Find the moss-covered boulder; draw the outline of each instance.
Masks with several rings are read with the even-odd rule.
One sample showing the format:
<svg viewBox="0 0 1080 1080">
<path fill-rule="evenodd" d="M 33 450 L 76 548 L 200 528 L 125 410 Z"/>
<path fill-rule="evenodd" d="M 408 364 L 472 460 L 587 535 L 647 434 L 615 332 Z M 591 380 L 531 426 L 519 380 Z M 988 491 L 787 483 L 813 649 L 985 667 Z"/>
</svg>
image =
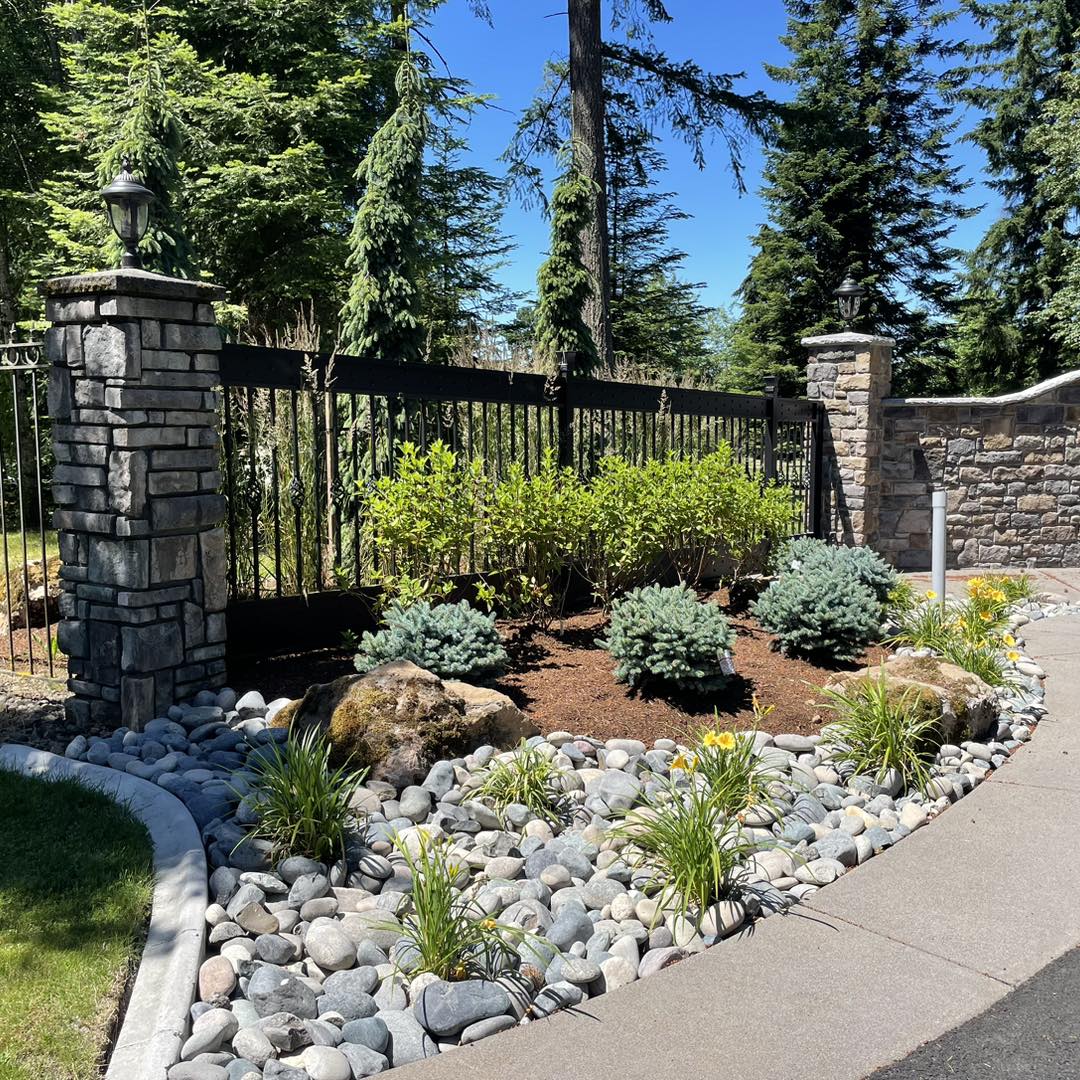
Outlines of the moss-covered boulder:
<svg viewBox="0 0 1080 1080">
<path fill-rule="evenodd" d="M 402 787 L 420 781 L 436 760 L 464 755 L 485 742 L 507 749 L 523 738 L 538 734 L 538 729 L 508 697 L 493 690 L 456 682 L 445 682 L 409 661 L 392 661 L 361 675 L 348 676 L 309 688 L 303 698 L 289 703 L 277 713 L 272 724 L 277 727 L 293 726 L 300 731 L 315 727 L 327 734 L 340 761 L 351 755 L 353 767 L 369 767 L 371 777 Z"/>
<path fill-rule="evenodd" d="M 948 743 L 980 739 L 996 727 L 998 712 L 995 691 L 974 674 L 939 658 L 929 657 L 898 656 L 890 658 L 883 666 L 867 667 L 855 672 L 841 673 L 834 677 L 832 686 L 849 686 L 853 680 L 876 681 L 883 670 L 890 687 L 898 695 L 908 694 L 911 708 L 937 716 L 941 741 Z"/>
</svg>

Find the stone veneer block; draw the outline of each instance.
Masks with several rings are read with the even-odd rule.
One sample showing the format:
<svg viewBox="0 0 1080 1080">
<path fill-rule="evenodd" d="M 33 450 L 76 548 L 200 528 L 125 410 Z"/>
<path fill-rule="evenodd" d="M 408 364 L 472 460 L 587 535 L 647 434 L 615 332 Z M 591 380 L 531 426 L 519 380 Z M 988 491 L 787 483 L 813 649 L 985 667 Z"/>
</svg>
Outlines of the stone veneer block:
<svg viewBox="0 0 1080 1080">
<path fill-rule="evenodd" d="M 137 271 L 119 270 L 50 280 L 45 287 L 50 328 L 45 344 L 51 365 L 48 397 L 57 463 L 54 482 L 62 564 L 59 640 L 69 662 L 69 714 L 78 721 L 122 722 L 137 727 L 195 689 L 224 681 L 226 570 L 223 497 L 220 493 L 217 374 L 221 339 L 211 303 L 224 295 L 216 286 Z"/>
<path fill-rule="evenodd" d="M 808 351 L 807 398 L 822 402 L 826 410 L 824 500 L 827 535 L 839 543 L 876 546 L 881 531 L 880 508 L 882 453 L 882 399 L 888 395 L 891 383 L 891 359 L 894 339 L 850 332 L 802 339 Z"/>
</svg>

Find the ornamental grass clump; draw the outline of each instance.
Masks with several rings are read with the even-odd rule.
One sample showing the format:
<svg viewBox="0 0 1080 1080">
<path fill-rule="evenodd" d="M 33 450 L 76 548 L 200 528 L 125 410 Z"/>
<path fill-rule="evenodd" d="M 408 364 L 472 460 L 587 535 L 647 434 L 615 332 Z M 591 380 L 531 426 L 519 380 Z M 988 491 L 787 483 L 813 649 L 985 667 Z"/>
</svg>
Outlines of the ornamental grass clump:
<svg viewBox="0 0 1080 1080">
<path fill-rule="evenodd" d="M 476 792 L 477 797 L 489 799 L 500 814 L 511 804 L 524 805 L 536 816 L 550 822 L 556 822 L 564 817 L 568 808 L 561 785 L 562 771 L 536 747 L 531 747 L 523 740 L 507 759 L 493 761 Z"/>
<path fill-rule="evenodd" d="M 658 918 L 664 909 L 698 925 L 711 905 L 736 893 L 742 867 L 754 850 L 754 844 L 746 840 L 737 819 L 729 815 L 711 794 L 706 783 L 695 778 L 696 764 L 692 758 L 679 754 L 672 768 L 690 773 L 690 784 L 680 784 L 674 779 L 626 816 L 623 822 L 610 830 L 612 836 L 627 840 L 621 857 L 633 869 L 644 869 L 650 873 L 644 891 L 658 895 Z"/>
<path fill-rule="evenodd" d="M 842 661 L 856 660 L 880 633 L 883 606 L 873 591 L 838 562 L 812 562 L 783 572 L 751 606 L 751 610 L 765 629 L 776 636 L 784 653 L 801 656 L 820 656 Z"/>
<path fill-rule="evenodd" d="M 348 761 L 336 769 L 330 766 L 331 745 L 315 727 L 298 736 L 292 731 L 283 746 L 269 742 L 267 752 L 249 756 L 247 768 L 255 773 L 250 785 L 250 797 L 259 817 L 247 837 L 270 841 L 276 858 L 299 855 L 329 863 L 343 856 L 348 835 L 355 827 L 357 818 L 352 806 L 353 797 L 365 778 L 368 770 L 350 770 Z"/>
<path fill-rule="evenodd" d="M 383 663 L 395 660 L 408 660 L 444 679 L 483 679 L 493 677 L 504 669 L 507 655 L 495 624 L 495 616 L 478 611 L 465 602 L 432 606 L 429 601 L 419 601 L 407 607 L 394 604 L 387 611 L 385 617 L 386 628 L 376 633 L 364 632 L 354 661 L 357 670 L 364 673 Z"/>
<path fill-rule="evenodd" d="M 533 940 L 533 935 L 518 927 L 502 923 L 488 916 L 475 902 L 462 895 L 456 883 L 468 868 L 456 860 L 446 838 L 432 839 L 421 833 L 415 851 L 399 837 L 394 838 L 394 846 L 404 861 L 413 880 L 408 910 L 399 926 L 387 923 L 387 929 L 399 931 L 405 944 L 398 954 L 409 957 L 409 975 L 428 973 L 447 981 L 475 978 L 494 979 L 518 966 L 518 945 Z"/>
<path fill-rule="evenodd" d="M 925 791 L 931 779 L 930 768 L 940 737 L 940 706 L 922 695 L 918 687 L 899 688 L 890 683 L 883 670 L 876 677 L 854 680 L 844 688 L 824 688 L 824 707 L 837 715 L 828 727 L 830 740 L 838 743 L 834 761 L 852 763 L 857 773 L 871 775 L 879 782 L 892 770 L 896 770 L 908 791 Z"/>
<path fill-rule="evenodd" d="M 634 590 L 614 603 L 607 635 L 597 641 L 616 661 L 615 680 L 637 687 L 654 680 L 682 690 L 706 692 L 722 688 L 731 672 L 730 653 L 735 636 L 717 605 L 701 602 L 693 591 L 684 585 L 666 588 L 653 585 Z"/>
</svg>

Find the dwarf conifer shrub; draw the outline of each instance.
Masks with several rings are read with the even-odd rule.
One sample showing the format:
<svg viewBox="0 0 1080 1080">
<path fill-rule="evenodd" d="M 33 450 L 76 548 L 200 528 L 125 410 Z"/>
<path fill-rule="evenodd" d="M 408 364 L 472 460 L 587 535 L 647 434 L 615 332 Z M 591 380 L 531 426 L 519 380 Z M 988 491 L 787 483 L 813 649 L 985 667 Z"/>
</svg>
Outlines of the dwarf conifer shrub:
<svg viewBox="0 0 1080 1080">
<path fill-rule="evenodd" d="M 872 590 L 879 603 L 885 604 L 900 579 L 898 573 L 869 548 L 855 548 L 833 545 L 817 539 L 804 537 L 788 541 L 781 549 L 775 565 L 780 573 L 796 570 L 804 570 L 822 566 L 838 568 Z"/>
<path fill-rule="evenodd" d="M 408 660 L 442 678 L 473 679 L 495 676 L 505 667 L 507 655 L 495 625 L 495 616 L 477 611 L 465 602 L 432 606 L 428 601 L 419 601 L 408 607 L 391 606 L 385 616 L 386 628 L 376 633 L 366 632 L 361 637 L 360 649 L 354 658 L 357 671 L 365 672 L 383 663 L 400 659 Z"/>
<path fill-rule="evenodd" d="M 855 660 L 880 632 L 882 606 L 873 591 L 840 565 L 826 562 L 818 564 L 812 562 L 781 574 L 750 608 L 763 627 L 778 637 L 783 653 L 804 656 L 814 655 L 841 660 Z"/>
<path fill-rule="evenodd" d="M 703 602 L 685 585 L 667 588 L 654 585 L 634 590 L 614 603 L 607 635 L 599 642 L 616 660 L 615 678 L 634 687 L 653 680 L 686 690 L 707 691 L 719 688 L 726 680 L 723 661 L 734 642 L 734 633 L 717 606 Z"/>
</svg>

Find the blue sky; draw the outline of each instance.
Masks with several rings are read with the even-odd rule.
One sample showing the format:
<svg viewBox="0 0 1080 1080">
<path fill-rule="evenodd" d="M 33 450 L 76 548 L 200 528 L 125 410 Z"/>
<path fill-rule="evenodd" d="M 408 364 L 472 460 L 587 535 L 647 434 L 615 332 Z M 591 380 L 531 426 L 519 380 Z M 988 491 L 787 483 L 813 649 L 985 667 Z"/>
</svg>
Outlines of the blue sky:
<svg viewBox="0 0 1080 1080">
<path fill-rule="evenodd" d="M 501 175 L 499 156 L 509 143 L 519 111 L 529 103 L 540 84 L 545 61 L 566 54 L 566 0 L 491 0 L 495 26 L 488 27 L 469 12 L 466 0 L 451 0 L 437 12 L 431 35 L 454 75 L 468 79 L 478 92 L 495 94 L 494 107 L 478 111 L 468 132 L 472 160 Z M 757 195 L 762 157 L 758 146 L 749 145 L 744 155 L 748 193 L 740 196 L 734 186 L 722 145 L 712 145 L 704 171 L 697 170 L 684 144 L 660 130 L 669 165 L 662 189 L 679 193 L 676 202 L 694 218 L 672 224 L 672 242 L 687 252 L 686 277 L 704 283 L 703 300 L 710 305 L 728 305 L 745 272 L 752 249 L 750 239 L 765 216 Z M 738 87 L 747 92 L 758 88 L 780 98 L 790 90 L 771 81 L 763 70 L 763 63 L 783 64 L 788 56 L 778 39 L 787 24 L 782 0 L 755 0 L 749 4 L 723 0 L 667 0 L 673 23 L 656 27 L 656 44 L 673 59 L 692 59 L 711 72 L 746 72 Z M 519 244 L 502 276 L 506 284 L 517 290 L 530 291 L 547 246 L 547 225 L 538 208 L 525 209 L 513 202 L 505 217 L 504 228 Z M 956 225 L 955 242 L 964 249 L 977 243 L 994 213 L 993 196 L 981 183 L 982 159 L 976 147 L 954 146 L 954 157 L 966 176 L 976 182 L 967 195 L 970 205 L 990 203 L 985 211 Z M 958 20 L 950 29 L 954 38 L 971 32 L 971 25 Z"/>
</svg>

